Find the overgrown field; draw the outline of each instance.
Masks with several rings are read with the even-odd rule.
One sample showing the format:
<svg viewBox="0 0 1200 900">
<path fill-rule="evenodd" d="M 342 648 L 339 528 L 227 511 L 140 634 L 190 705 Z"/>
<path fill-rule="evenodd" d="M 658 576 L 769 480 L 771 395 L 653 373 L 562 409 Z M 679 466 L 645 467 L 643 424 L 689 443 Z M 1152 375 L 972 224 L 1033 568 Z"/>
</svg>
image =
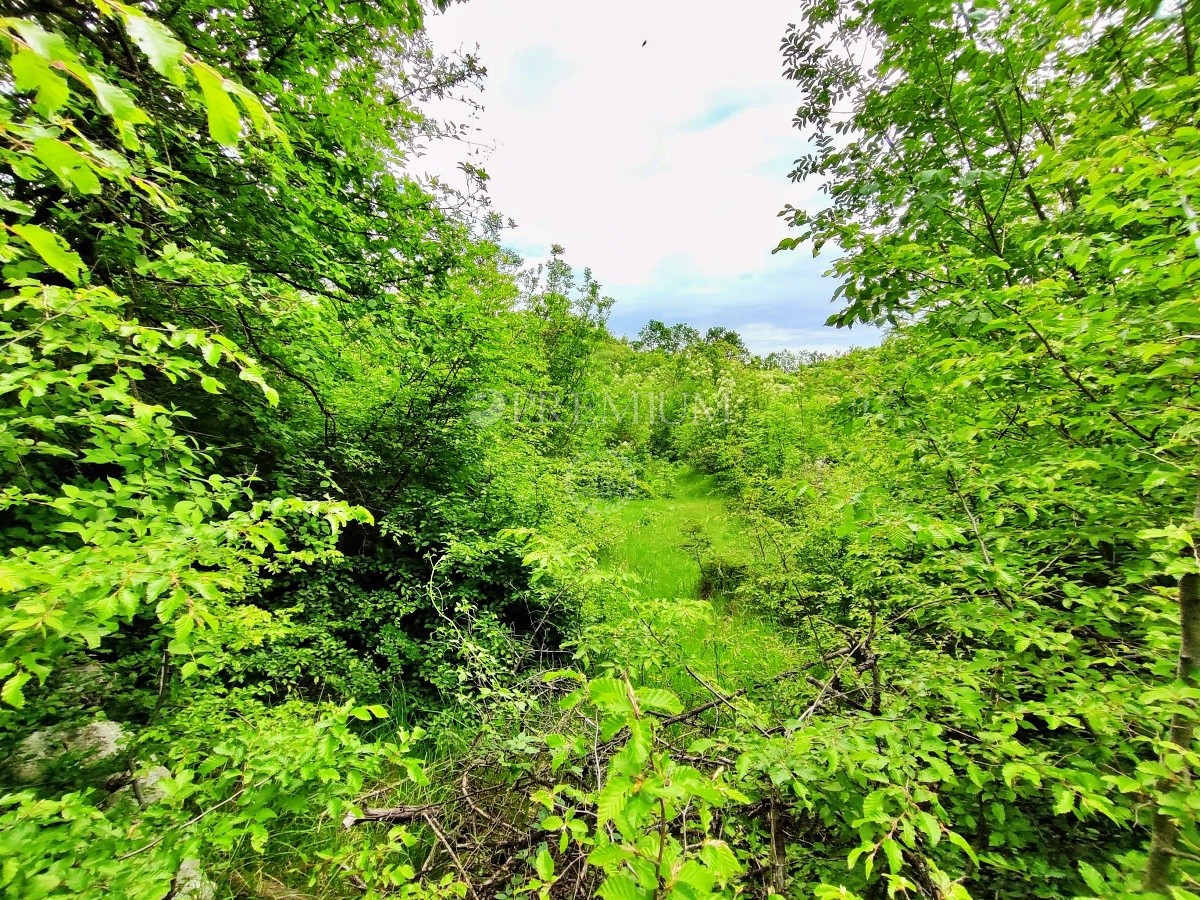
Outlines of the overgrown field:
<svg viewBox="0 0 1200 900">
<path fill-rule="evenodd" d="M 823 186 L 822 203 L 783 211 L 793 231 L 779 246 L 831 251 L 835 325 L 883 325 L 883 345 L 828 359 L 810 352 L 754 357 L 734 331 L 651 321 L 634 341 L 608 332 L 611 298 L 558 247 L 538 266 L 508 251 L 477 167 L 463 192 L 407 174 L 420 145 L 465 132 L 422 111 L 432 100 L 473 90 L 484 74 L 473 55 L 439 55 L 425 38 L 421 2 L 0 2 L 0 266 L 0 892 L 11 898 L 307 898 L 702 900 L 706 898 L 1200 898 L 1198 439 L 1200 435 L 1200 134 L 1193 3 L 802 2 L 781 47 L 805 139 L 793 179 Z"/>
</svg>

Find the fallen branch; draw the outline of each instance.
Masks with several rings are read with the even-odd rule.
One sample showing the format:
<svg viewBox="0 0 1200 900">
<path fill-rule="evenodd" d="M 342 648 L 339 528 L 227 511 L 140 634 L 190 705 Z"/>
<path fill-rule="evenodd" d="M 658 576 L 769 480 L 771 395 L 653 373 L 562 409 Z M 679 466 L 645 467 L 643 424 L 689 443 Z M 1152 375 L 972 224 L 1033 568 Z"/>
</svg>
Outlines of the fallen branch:
<svg viewBox="0 0 1200 900">
<path fill-rule="evenodd" d="M 430 828 L 434 833 L 438 841 L 449 854 L 465 883 L 469 893 L 473 898 L 477 896 L 474 886 L 467 872 L 454 849 L 432 815 L 425 811 L 423 817 Z"/>
<path fill-rule="evenodd" d="M 497 819 L 488 813 L 475 803 L 470 792 L 469 782 L 470 766 L 466 766 L 463 771 L 460 783 L 461 796 L 470 809 L 485 820 L 494 825 L 506 828 L 515 834 L 522 834 L 521 830 L 508 822 Z"/>
<path fill-rule="evenodd" d="M 410 822 L 423 817 L 432 810 L 441 810 L 443 803 L 417 806 L 402 806 L 383 808 L 365 808 L 360 816 L 349 812 L 342 820 L 343 827 L 348 829 L 361 822 L 385 822 L 389 824 L 396 824 Z"/>
<path fill-rule="evenodd" d="M 761 734 L 765 737 L 769 736 L 768 732 L 732 702 L 733 697 L 726 695 L 711 685 L 690 666 L 685 664 L 683 669 L 717 699 L 714 705 L 723 704 L 729 707 L 735 714 L 744 718 Z"/>
</svg>

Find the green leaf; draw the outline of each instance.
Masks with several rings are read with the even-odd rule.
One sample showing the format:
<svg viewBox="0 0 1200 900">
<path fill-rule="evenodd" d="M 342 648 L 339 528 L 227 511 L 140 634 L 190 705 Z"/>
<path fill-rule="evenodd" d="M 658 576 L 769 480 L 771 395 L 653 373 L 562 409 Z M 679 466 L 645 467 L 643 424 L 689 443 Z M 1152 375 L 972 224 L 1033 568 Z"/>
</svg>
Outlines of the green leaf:
<svg viewBox="0 0 1200 900">
<path fill-rule="evenodd" d="M 597 707 L 610 712 L 618 712 L 631 713 L 633 710 L 624 681 L 616 678 L 608 677 L 595 678 L 588 683 L 588 691 L 590 699 Z"/>
<path fill-rule="evenodd" d="M 9 225 L 11 230 L 23 239 L 46 263 L 73 283 L 79 284 L 83 265 L 79 256 L 75 254 L 61 237 L 38 226 L 29 224 Z"/>
<path fill-rule="evenodd" d="M 228 90 L 234 94 L 248 115 L 256 131 L 260 134 L 274 133 L 280 134 L 258 97 L 251 91 L 239 84 L 227 81 L 226 85 Z"/>
<path fill-rule="evenodd" d="M 726 882 L 742 871 L 742 867 L 730 847 L 723 841 L 716 839 L 709 839 L 704 842 L 700 855 L 707 866 L 717 877 L 721 882 Z"/>
<path fill-rule="evenodd" d="M 657 710 L 672 715 L 676 715 L 682 712 L 682 705 L 678 697 L 670 691 L 662 688 L 642 687 L 635 692 L 639 702 L 644 710 Z"/>
<path fill-rule="evenodd" d="M 240 139 L 241 127 L 241 119 L 237 107 L 224 87 L 224 79 L 217 71 L 202 63 L 198 63 L 192 66 L 192 71 L 200 86 L 207 113 L 207 118 L 210 135 L 215 141 L 223 146 L 236 147 Z"/>
<path fill-rule="evenodd" d="M 612 778 L 604 786 L 597 797 L 596 824 L 597 831 L 605 824 L 619 816 L 632 789 L 632 785 L 626 778 Z"/>
<path fill-rule="evenodd" d="M 554 877 L 555 867 L 554 860 L 545 844 L 542 844 L 539 849 L 534 861 L 534 866 L 539 878 L 544 882 L 548 882 Z"/>
<path fill-rule="evenodd" d="M 10 60 L 15 86 L 19 91 L 36 93 L 35 110 L 47 117 L 51 116 L 64 106 L 70 95 L 70 89 L 67 80 L 54 71 L 44 58 L 28 49 L 22 48 Z"/>
<path fill-rule="evenodd" d="M 119 123 L 133 126 L 151 121 L 149 116 L 137 106 L 130 94 L 122 88 L 96 75 L 91 75 L 91 86 L 102 109 Z"/>
<path fill-rule="evenodd" d="M 256 369 L 248 368 L 244 368 L 239 371 L 239 378 L 257 386 L 261 389 L 269 404 L 273 406 L 277 405 L 279 398 L 278 392 L 266 383 L 262 376 Z"/>
<path fill-rule="evenodd" d="M 947 830 L 945 833 L 947 838 L 950 842 L 960 849 L 978 866 L 978 858 L 974 850 L 966 840 L 966 839 L 956 832 Z"/>
<path fill-rule="evenodd" d="M 933 815 L 925 811 L 919 811 L 916 815 L 916 822 L 932 846 L 936 846 L 940 841 L 942 834 L 941 824 Z"/>
<path fill-rule="evenodd" d="M 706 897 L 712 892 L 714 885 L 717 880 L 716 874 L 694 859 L 688 859 L 675 875 L 675 880 L 693 889 L 695 896 Z"/>
<path fill-rule="evenodd" d="M 1104 896 L 1107 892 L 1107 886 L 1103 875 L 1094 867 L 1086 862 L 1080 861 L 1079 866 L 1080 873 L 1087 886 L 1099 896 Z"/>
<path fill-rule="evenodd" d="M 222 356 L 222 350 L 219 344 L 213 343 L 206 343 L 201 346 L 201 354 L 206 363 L 211 366 L 215 366 L 220 363 Z"/>
<path fill-rule="evenodd" d="M 862 807 L 864 820 L 872 822 L 885 822 L 889 820 L 890 816 L 887 811 L 888 795 L 886 790 L 880 789 L 872 792 L 864 798 Z"/>
<path fill-rule="evenodd" d="M 634 852 L 621 845 L 617 844 L 606 844 L 595 849 L 588 855 L 588 862 L 592 865 L 602 868 L 609 868 L 634 857 Z"/>
<path fill-rule="evenodd" d="M 54 32 L 48 32 L 36 23 L 27 19 L 18 19 L 13 22 L 13 26 L 23 41 L 35 52 L 46 59 L 51 61 L 68 62 L 74 60 L 75 56 L 67 45 L 62 35 Z"/>
<path fill-rule="evenodd" d="M 894 874 L 899 874 L 903 867 L 903 858 L 902 849 L 897 841 L 892 838 L 885 838 L 881 845 L 883 851 L 888 861 L 890 871 Z"/>
<path fill-rule="evenodd" d="M 180 64 L 186 48 L 171 32 L 168 28 L 155 20 L 127 9 L 123 9 L 126 31 L 146 56 L 156 71 L 173 82 L 180 85 L 184 83 L 184 73 Z"/>
<path fill-rule="evenodd" d="M 0 691 L 0 700 L 17 709 L 23 708 L 25 704 L 25 699 L 22 688 L 30 679 L 30 672 L 20 671 L 6 680 Z"/>
<path fill-rule="evenodd" d="M 624 873 L 610 874 L 596 891 L 597 895 L 606 900 L 649 900 L 651 892 L 643 889 L 634 881 L 632 877 Z"/>
<path fill-rule="evenodd" d="M 52 137 L 41 137 L 33 142 L 34 155 L 41 161 L 66 185 L 83 194 L 99 193 L 101 187 L 100 182 L 86 157 L 69 144 Z"/>
<path fill-rule="evenodd" d="M 1057 786 L 1052 790 L 1055 798 L 1054 812 L 1061 815 L 1072 812 L 1075 807 L 1075 794 L 1073 790 L 1061 786 Z"/>
</svg>

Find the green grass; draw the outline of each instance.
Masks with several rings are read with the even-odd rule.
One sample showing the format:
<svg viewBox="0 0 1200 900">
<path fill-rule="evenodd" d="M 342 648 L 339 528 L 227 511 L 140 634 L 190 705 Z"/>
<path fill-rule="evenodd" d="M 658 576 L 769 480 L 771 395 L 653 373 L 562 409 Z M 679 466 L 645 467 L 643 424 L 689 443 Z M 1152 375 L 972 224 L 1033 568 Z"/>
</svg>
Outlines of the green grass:
<svg viewBox="0 0 1200 900">
<path fill-rule="evenodd" d="M 696 557 L 686 548 L 699 532 L 711 548 L 703 556 L 753 562 L 755 550 L 746 526 L 729 508 L 713 477 L 686 468 L 671 483 L 666 497 L 615 503 L 605 511 L 618 534 L 603 558 L 604 566 L 638 577 L 633 589 L 659 622 L 651 622 L 657 632 L 672 635 L 664 641 L 662 665 L 673 688 L 682 695 L 696 695 L 696 686 L 684 665 L 731 691 L 761 681 L 795 666 L 796 649 L 787 638 L 735 598 L 718 594 L 711 597 L 712 615 L 704 622 L 682 629 L 668 627 L 674 605 L 697 599 L 702 575 Z"/>
<path fill-rule="evenodd" d="M 700 580 L 700 570 L 696 559 L 684 548 L 694 527 L 700 528 L 717 554 L 726 555 L 739 551 L 740 532 L 718 491 L 715 478 L 687 469 L 672 482 L 670 498 L 628 501 L 614 505 L 609 511 L 620 535 L 605 561 L 616 569 L 633 573 L 640 579 L 636 589 L 644 599 L 688 599 L 696 597 Z"/>
</svg>

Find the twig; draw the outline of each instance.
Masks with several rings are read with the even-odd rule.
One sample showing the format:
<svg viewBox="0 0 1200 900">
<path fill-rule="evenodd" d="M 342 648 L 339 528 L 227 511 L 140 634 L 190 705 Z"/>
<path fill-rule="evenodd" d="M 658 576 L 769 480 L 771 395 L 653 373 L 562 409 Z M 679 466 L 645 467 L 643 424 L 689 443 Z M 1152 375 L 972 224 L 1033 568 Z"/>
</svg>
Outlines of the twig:
<svg viewBox="0 0 1200 900">
<path fill-rule="evenodd" d="M 768 737 L 769 733 L 758 723 L 750 719 L 748 715 L 737 707 L 730 698 L 711 685 L 688 665 L 684 664 L 684 668 L 692 677 L 713 695 L 719 703 L 726 705 L 736 714 L 750 721 L 751 725 L 764 737 Z"/>
<path fill-rule="evenodd" d="M 252 785 L 248 785 L 241 788 L 224 800 L 205 810 L 183 824 L 179 829 L 185 829 L 197 823 L 211 813 L 231 802 L 247 791 L 261 787 L 269 781 L 269 776 Z M 129 852 L 118 858 L 118 861 L 125 861 L 160 844 L 171 831 L 166 831 L 158 837 L 141 847 Z"/>
<path fill-rule="evenodd" d="M 440 843 L 449 854 L 465 883 L 471 896 L 478 897 L 472 882 L 454 849 L 430 813 L 424 812 L 424 819 L 433 832 Z"/>
</svg>

